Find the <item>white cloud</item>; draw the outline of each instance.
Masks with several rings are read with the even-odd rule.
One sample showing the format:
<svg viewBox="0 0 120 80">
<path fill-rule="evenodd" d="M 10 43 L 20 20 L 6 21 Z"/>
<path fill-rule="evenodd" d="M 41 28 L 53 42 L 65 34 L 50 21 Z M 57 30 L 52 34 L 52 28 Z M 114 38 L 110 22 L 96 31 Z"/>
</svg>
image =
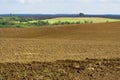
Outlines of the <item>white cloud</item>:
<svg viewBox="0 0 120 80">
<path fill-rule="evenodd" d="M 75 1 L 86 2 L 93 2 L 95 0 L 77 0 Z"/>
<path fill-rule="evenodd" d="M 101 2 L 109 2 L 111 0 L 98 0 Z"/>
<path fill-rule="evenodd" d="M 62 1 L 67 2 L 71 1 L 69 2 L 73 1 L 71 2 L 77 2 L 75 1 L 80 2 L 88 3 L 91 2 L 110 2 L 114 0 L 111 0 L 19 0 L 20 3 L 33 3 L 46 2 L 62 2 L 60 1 L 64 2 Z M 113 1 L 115 2 L 119 2 L 120 0 L 115 0 Z"/>
<path fill-rule="evenodd" d="M 19 0 L 21 4 L 22 2 L 24 5 L 25 1 L 26 0 Z"/>
<path fill-rule="evenodd" d="M 31 3 L 38 2 L 42 2 L 44 0 L 19 0 L 21 4 L 22 2 L 23 4 L 26 3 Z"/>
<path fill-rule="evenodd" d="M 47 2 L 54 2 L 65 1 L 70 2 L 68 1 L 73 1 L 86 2 L 91 2 L 95 0 L 19 0 L 20 3 L 34 3 L 46 1 Z"/>
</svg>

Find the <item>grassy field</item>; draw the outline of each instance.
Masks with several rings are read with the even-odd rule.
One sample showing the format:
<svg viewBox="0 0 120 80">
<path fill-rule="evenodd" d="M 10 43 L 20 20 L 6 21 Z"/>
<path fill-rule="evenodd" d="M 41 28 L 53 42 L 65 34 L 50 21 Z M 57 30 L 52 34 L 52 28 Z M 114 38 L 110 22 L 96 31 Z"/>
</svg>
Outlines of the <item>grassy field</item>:
<svg viewBox="0 0 120 80">
<path fill-rule="evenodd" d="M 59 18 L 47 19 L 43 21 L 47 21 L 51 24 L 53 24 L 60 21 L 63 22 L 79 22 L 84 23 L 86 21 L 92 21 L 94 23 L 109 22 L 111 22 L 120 21 L 120 20 L 115 19 L 103 18 L 97 18 L 93 17 L 89 18 L 90 17 L 82 18 L 77 17 L 79 18 L 74 17 L 72 18 L 66 17 L 62 17 L 64 18 Z"/>
<path fill-rule="evenodd" d="M 102 18 L 90 17 L 92 18 L 86 17 L 82 18 L 76 17 L 65 17 L 61 18 L 63 17 L 59 18 L 45 19 L 44 20 L 42 19 L 26 18 L 14 17 L 15 16 L 11 17 L 0 17 L 0 28 L 26 28 L 35 27 L 36 26 L 37 27 L 44 26 L 63 25 L 70 24 L 68 25 L 73 24 L 84 24 L 97 23 L 101 23 L 105 22 L 103 23 L 109 22 L 113 22 L 120 21 L 119 19 L 114 19 Z"/>
</svg>

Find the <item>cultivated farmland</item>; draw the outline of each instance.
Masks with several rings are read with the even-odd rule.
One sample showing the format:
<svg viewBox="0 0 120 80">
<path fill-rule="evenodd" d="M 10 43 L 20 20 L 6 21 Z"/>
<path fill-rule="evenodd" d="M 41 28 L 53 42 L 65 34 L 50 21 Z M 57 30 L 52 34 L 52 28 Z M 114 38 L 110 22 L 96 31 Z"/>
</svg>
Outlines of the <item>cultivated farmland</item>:
<svg viewBox="0 0 120 80">
<path fill-rule="evenodd" d="M 60 21 L 61 22 L 72 22 L 70 23 L 75 22 L 73 23 L 78 22 L 79 22 L 84 24 L 85 22 L 86 21 L 94 23 L 98 23 L 111 22 L 120 21 L 119 19 L 115 19 L 103 18 L 89 17 L 82 17 L 84 18 L 76 17 L 70 17 L 72 18 L 66 17 L 61 17 L 59 18 L 46 19 L 42 21 L 47 21 L 51 24 L 52 24 L 56 23 Z"/>
<path fill-rule="evenodd" d="M 0 28 L 0 79 L 3 80 L 56 80 L 107 80 L 119 80 L 120 78 L 120 26 L 120 22 L 110 22 L 108 23 L 102 23 L 86 24 L 64 25 L 44 27 L 34 28 Z"/>
</svg>

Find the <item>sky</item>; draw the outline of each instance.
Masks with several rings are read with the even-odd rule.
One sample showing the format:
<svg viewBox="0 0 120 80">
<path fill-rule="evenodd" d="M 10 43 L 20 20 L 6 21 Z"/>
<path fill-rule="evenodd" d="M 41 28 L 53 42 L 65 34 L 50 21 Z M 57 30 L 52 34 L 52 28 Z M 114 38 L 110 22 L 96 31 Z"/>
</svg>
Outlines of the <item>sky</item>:
<svg viewBox="0 0 120 80">
<path fill-rule="evenodd" d="M 81 12 L 87 14 L 120 14 L 120 0 L 0 0 L 0 14 L 10 14 L 8 13 L 17 14 L 77 14 Z"/>
</svg>

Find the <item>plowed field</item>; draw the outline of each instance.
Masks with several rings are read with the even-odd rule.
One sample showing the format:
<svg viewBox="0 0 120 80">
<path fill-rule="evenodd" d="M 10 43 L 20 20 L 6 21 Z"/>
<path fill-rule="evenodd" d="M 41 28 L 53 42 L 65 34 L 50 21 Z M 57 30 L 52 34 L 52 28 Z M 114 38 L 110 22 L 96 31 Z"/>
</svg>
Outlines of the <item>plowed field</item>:
<svg viewBox="0 0 120 80">
<path fill-rule="evenodd" d="M 51 26 L 47 27 L 27 28 L 0 28 L 0 76 L 1 80 L 54 80 L 119 80 L 120 78 L 120 59 L 119 61 L 120 55 L 120 22 L 112 22 L 110 23 L 101 23 L 89 24 L 73 25 Z M 95 59 L 97 59 L 92 62 L 91 62 L 90 58 Z M 11 76 L 7 73 L 11 73 L 12 72 Z M 87 61 L 84 59 L 89 58 Z M 56 60 L 61 60 L 60 62 Z M 102 59 L 104 58 L 105 60 Z M 61 71 L 59 72 L 56 71 Z"/>
</svg>

